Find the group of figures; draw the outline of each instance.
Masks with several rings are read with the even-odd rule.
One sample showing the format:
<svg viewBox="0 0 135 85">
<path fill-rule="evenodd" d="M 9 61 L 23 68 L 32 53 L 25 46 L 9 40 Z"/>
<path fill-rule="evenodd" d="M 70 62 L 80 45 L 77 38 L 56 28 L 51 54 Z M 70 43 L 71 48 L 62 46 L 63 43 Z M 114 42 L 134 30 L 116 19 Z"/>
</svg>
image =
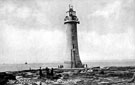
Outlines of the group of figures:
<svg viewBox="0 0 135 85">
<path fill-rule="evenodd" d="M 49 78 L 53 78 L 54 74 L 54 69 L 52 67 L 50 70 L 47 66 L 45 69 L 46 73 L 46 77 Z M 44 77 L 44 75 L 40 66 L 39 73 L 40 78 Z"/>
</svg>

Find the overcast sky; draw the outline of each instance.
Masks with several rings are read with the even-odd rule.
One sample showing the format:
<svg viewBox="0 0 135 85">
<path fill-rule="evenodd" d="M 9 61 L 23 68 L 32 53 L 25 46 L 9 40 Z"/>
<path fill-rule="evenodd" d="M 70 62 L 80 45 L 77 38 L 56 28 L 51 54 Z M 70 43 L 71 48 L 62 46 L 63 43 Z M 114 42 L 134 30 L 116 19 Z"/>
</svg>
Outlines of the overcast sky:
<svg viewBox="0 0 135 85">
<path fill-rule="evenodd" d="M 65 46 L 66 48 L 65 37 L 66 37 L 64 23 L 64 18 L 68 9 L 69 1 L 67 0 L 0 0 L 0 57 L 1 63 L 23 63 L 26 61 L 30 63 L 34 63 L 57 62 L 63 62 L 64 57 L 65 53 Z M 78 26 L 78 34 L 80 57 L 83 62 L 87 61 L 108 60 L 118 60 L 131 59 L 135 59 L 135 4 L 135 0 L 73 0 L 72 3 L 79 19 L 80 23 Z"/>
</svg>

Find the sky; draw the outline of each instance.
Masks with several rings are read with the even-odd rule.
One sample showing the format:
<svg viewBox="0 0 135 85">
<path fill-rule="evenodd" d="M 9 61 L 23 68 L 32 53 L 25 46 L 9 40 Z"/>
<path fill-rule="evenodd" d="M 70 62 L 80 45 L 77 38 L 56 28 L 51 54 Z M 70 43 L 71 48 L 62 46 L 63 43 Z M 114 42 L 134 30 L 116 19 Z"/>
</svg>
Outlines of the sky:
<svg viewBox="0 0 135 85">
<path fill-rule="evenodd" d="M 0 0 L 0 57 L 1 63 L 22 63 L 26 62 L 33 63 L 44 63 L 59 62 L 63 62 L 65 54 L 66 42 L 66 35 L 64 23 L 64 19 L 70 3 L 73 4 L 75 10 L 80 21 L 80 24 L 78 24 L 78 40 L 81 62 L 90 61 L 116 60 L 135 59 L 135 23 L 134 25 L 135 19 L 135 0 L 72 0 L 72 2 L 69 0 Z"/>
</svg>

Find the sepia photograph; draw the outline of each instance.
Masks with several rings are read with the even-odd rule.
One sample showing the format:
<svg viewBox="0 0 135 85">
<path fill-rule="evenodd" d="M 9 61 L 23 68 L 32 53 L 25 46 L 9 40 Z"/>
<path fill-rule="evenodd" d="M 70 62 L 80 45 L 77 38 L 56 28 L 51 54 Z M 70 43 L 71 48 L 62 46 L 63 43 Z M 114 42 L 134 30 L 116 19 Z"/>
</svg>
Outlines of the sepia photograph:
<svg viewBox="0 0 135 85">
<path fill-rule="evenodd" d="M 135 0 L 0 0 L 0 85 L 135 85 Z"/>
</svg>

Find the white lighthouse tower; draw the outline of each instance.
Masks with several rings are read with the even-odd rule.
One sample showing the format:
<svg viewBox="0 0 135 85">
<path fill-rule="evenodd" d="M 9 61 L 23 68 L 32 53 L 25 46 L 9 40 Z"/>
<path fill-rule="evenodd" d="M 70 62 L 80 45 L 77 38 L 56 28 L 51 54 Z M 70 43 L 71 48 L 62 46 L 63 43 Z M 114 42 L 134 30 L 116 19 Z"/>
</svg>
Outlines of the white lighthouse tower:
<svg viewBox="0 0 135 85">
<path fill-rule="evenodd" d="M 78 45 L 77 29 L 77 24 L 79 24 L 79 21 L 76 15 L 76 11 L 73 10 L 73 6 L 69 5 L 69 11 L 65 12 L 67 13 L 67 15 L 64 20 L 64 23 L 66 27 L 66 39 L 67 41 L 66 54 L 64 58 L 65 58 L 64 63 L 64 67 L 67 68 L 81 68 L 83 67 L 82 63 L 80 59 Z"/>
</svg>

